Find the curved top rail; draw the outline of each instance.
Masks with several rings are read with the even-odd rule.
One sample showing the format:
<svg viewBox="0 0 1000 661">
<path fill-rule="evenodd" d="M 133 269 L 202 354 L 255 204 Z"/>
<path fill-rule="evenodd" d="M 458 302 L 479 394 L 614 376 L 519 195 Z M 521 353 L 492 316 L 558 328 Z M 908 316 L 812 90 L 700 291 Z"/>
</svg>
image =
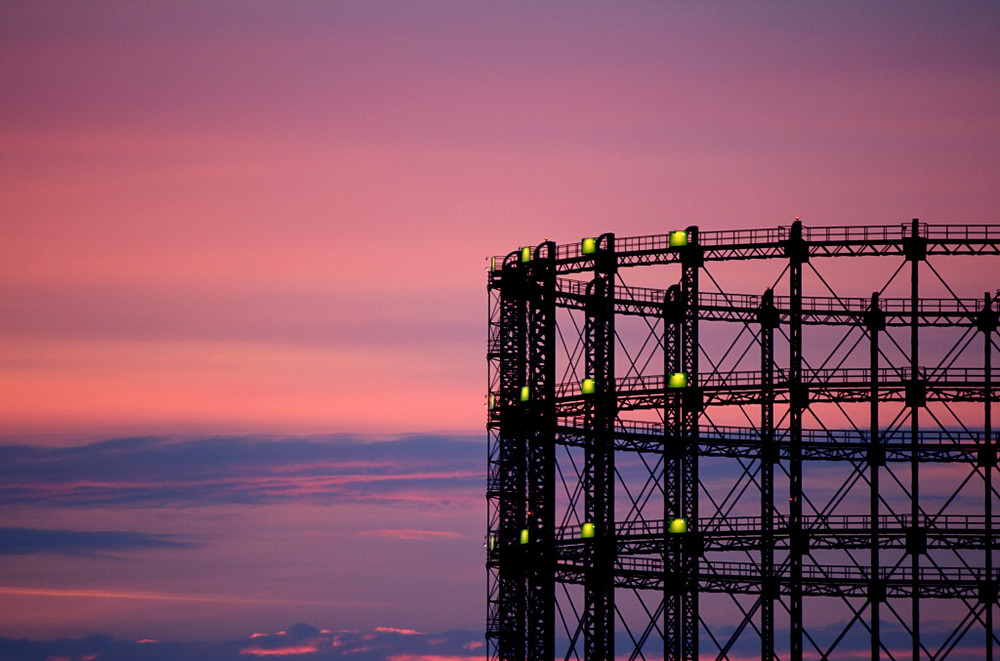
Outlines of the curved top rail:
<svg viewBox="0 0 1000 661">
<path fill-rule="evenodd" d="M 957 225 L 953 224 L 930 224 L 917 222 L 892 225 L 801 227 L 801 236 L 810 256 L 850 256 L 904 254 L 907 241 L 916 238 L 926 241 L 928 254 L 1000 254 L 1000 224 Z M 795 225 L 766 228 L 703 231 L 694 226 L 668 233 L 615 238 L 615 256 L 619 266 L 662 264 L 680 262 L 685 249 L 693 247 L 699 249 L 704 260 L 745 259 L 765 259 L 785 256 L 785 250 Z M 594 265 L 594 253 L 584 245 L 593 238 L 574 243 L 557 245 L 553 254 L 557 272 L 577 272 L 591 269 Z M 496 270 L 506 262 L 516 263 L 525 248 L 521 248 L 506 255 L 493 257 L 491 270 Z M 683 232 L 693 240 L 685 245 L 672 244 L 672 237 Z M 529 247 L 532 258 L 538 249 Z"/>
</svg>

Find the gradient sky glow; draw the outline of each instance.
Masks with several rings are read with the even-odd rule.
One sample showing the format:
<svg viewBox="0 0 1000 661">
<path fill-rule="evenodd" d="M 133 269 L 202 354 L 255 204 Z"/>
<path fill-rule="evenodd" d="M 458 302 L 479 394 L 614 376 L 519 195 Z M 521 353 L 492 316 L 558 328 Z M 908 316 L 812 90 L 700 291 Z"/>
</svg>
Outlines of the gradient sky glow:
<svg viewBox="0 0 1000 661">
<path fill-rule="evenodd" d="M 1000 5 L 994 2 L 494 3 L 429 2 L 76 2 L 9 0 L 0 4 L 0 450 L 4 456 L 0 503 L 0 636 L 40 640 L 98 632 L 132 640 L 236 640 L 303 622 L 331 630 L 481 631 L 484 623 L 485 421 L 486 258 L 549 238 L 563 244 L 610 230 L 621 236 L 659 233 L 690 225 L 713 229 L 787 225 L 798 215 L 806 225 L 997 222 L 1000 197 Z M 304 645 L 333 639 L 303 631 Z M 473 653 L 455 639 L 450 657 Z"/>
<path fill-rule="evenodd" d="M 694 223 L 706 227 L 774 226 L 801 215 L 808 224 L 991 221 L 998 199 L 1000 89 L 995 6 L 894 3 L 685 4 L 617 9 L 597 3 L 569 8 L 506 5 L 335 3 L 167 3 L 127 7 L 103 3 L 11 3 L 2 10 L 3 67 L 2 322 L 4 371 L 0 433 L 80 432 L 350 432 L 467 431 L 481 427 L 481 361 L 484 257 L 548 237 L 565 243 L 598 231 L 640 235 Z"/>
</svg>

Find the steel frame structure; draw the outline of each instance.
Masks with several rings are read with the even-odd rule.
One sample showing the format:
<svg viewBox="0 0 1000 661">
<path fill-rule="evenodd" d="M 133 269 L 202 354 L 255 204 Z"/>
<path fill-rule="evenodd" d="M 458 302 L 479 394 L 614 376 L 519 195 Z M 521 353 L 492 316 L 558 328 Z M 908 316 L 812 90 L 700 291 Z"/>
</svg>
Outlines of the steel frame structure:
<svg viewBox="0 0 1000 661">
<path fill-rule="evenodd" d="M 852 654 L 878 659 L 998 659 L 1000 511 L 997 478 L 999 436 L 992 426 L 997 401 L 1000 226 L 904 224 L 887 226 L 805 228 L 798 220 L 781 228 L 708 232 L 692 227 L 669 234 L 618 239 L 610 233 L 565 246 L 547 242 L 494 258 L 489 270 L 488 405 L 487 655 L 490 660 L 611 659 L 823 659 Z M 955 293 L 951 264 L 979 274 L 975 292 Z M 759 294 L 743 289 L 766 264 L 777 274 Z M 739 293 L 719 284 L 727 275 L 738 280 Z"/>
</svg>

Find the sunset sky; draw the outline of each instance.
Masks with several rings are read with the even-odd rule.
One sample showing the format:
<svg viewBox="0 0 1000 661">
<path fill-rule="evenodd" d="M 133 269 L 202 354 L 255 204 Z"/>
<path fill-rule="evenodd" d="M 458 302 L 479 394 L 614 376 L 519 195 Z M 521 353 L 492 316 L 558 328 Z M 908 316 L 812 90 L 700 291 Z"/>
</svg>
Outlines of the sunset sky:
<svg viewBox="0 0 1000 661">
<path fill-rule="evenodd" d="M 465 2 L 64 2 L 8 0 L 0 3 L 0 611 L 0 636 L 44 641 L 99 633 L 126 641 L 209 642 L 269 640 L 297 647 L 369 644 L 371 659 L 476 656 L 484 624 L 486 266 L 490 256 L 549 238 L 563 244 L 610 230 L 620 236 L 660 233 L 694 224 L 707 229 L 779 226 L 799 215 L 807 225 L 999 222 L 1000 201 L 1000 4 L 995 2 L 491 3 Z"/>
</svg>

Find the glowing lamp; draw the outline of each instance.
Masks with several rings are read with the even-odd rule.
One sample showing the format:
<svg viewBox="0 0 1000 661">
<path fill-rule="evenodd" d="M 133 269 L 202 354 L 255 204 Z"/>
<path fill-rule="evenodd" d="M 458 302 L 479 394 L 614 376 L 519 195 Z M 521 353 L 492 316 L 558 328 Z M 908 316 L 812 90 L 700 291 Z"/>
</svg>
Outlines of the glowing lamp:
<svg viewBox="0 0 1000 661">
<path fill-rule="evenodd" d="M 581 529 L 581 538 L 593 538 L 595 535 L 595 524 L 588 522 L 582 524 Z"/>
<path fill-rule="evenodd" d="M 490 535 L 489 540 L 489 550 L 491 551 L 495 550 L 496 542 L 496 536 L 494 535 Z"/>
<path fill-rule="evenodd" d="M 687 533 L 687 524 L 686 519 L 682 518 L 675 518 L 670 522 L 669 529 L 669 533 Z"/>
<path fill-rule="evenodd" d="M 525 264 L 531 260 L 531 251 L 530 247 L 522 247 L 520 255 L 520 261 Z"/>
<path fill-rule="evenodd" d="M 520 390 L 520 402 L 527 402 L 530 398 L 530 390 L 529 386 L 522 386 Z"/>
<path fill-rule="evenodd" d="M 581 383 L 581 393 L 585 395 L 593 394 L 595 391 L 595 383 L 594 379 L 590 378 L 585 378 Z"/>
<path fill-rule="evenodd" d="M 490 270 L 495 272 L 496 268 L 496 258 L 494 255 L 491 259 L 491 265 Z"/>
<path fill-rule="evenodd" d="M 529 543 L 529 529 L 522 529 L 520 532 L 520 538 L 519 540 L 521 545 L 525 545 Z"/>
<path fill-rule="evenodd" d="M 581 250 L 582 254 L 586 255 L 595 253 L 597 248 L 597 244 L 596 239 L 592 238 L 583 238 L 581 245 Z"/>
<path fill-rule="evenodd" d="M 671 374 L 668 380 L 668 388 L 683 388 L 687 386 L 687 378 L 686 373 L 678 372 Z"/>
<path fill-rule="evenodd" d="M 682 247 L 688 244 L 687 232 L 682 230 L 678 231 L 673 231 L 669 233 L 669 247 Z"/>
</svg>

